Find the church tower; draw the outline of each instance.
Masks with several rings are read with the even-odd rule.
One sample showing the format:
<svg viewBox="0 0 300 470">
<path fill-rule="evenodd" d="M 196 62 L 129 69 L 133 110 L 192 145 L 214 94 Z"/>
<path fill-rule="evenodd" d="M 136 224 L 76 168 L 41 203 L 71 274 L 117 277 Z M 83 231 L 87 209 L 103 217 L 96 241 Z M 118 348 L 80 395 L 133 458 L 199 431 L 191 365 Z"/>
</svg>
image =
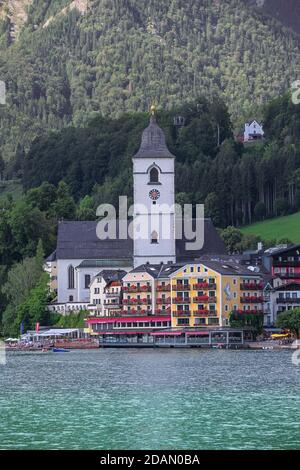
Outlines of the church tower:
<svg viewBox="0 0 300 470">
<path fill-rule="evenodd" d="M 153 264 L 176 262 L 175 233 L 175 215 L 174 211 L 175 199 L 174 167 L 176 158 L 170 152 L 167 147 L 164 133 L 156 123 L 155 110 L 153 105 L 151 112 L 150 124 L 143 133 L 140 149 L 133 158 L 134 198 L 133 228 L 134 246 L 134 267 L 148 262 Z"/>
</svg>

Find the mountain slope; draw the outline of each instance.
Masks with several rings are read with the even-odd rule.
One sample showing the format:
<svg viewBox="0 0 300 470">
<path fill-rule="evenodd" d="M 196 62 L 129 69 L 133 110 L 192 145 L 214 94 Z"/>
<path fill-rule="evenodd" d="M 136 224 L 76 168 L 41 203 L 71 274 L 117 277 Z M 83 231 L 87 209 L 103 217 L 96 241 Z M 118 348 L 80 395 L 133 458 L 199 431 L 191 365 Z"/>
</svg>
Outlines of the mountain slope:
<svg viewBox="0 0 300 470">
<path fill-rule="evenodd" d="M 69 8 L 74 2 L 63 0 L 34 0 L 28 12 L 28 19 L 14 43 L 9 40 L 9 22 L 4 19 L 0 26 L 0 78 L 6 81 L 8 89 L 8 105 L 0 110 L 0 149 L 7 160 L 13 157 L 19 145 L 28 148 L 33 138 L 49 129 L 60 129 L 68 124 L 83 125 L 88 117 L 99 111 L 102 115 L 118 116 L 125 111 L 146 111 L 151 101 L 156 100 L 161 107 L 169 107 L 203 94 L 207 96 L 223 95 L 234 118 L 242 119 L 256 112 L 257 106 L 287 89 L 299 76 L 300 48 L 299 38 L 272 20 L 264 17 L 240 0 L 225 2 L 217 0 L 100 0 L 86 0 L 82 11 L 79 7 Z"/>
<path fill-rule="evenodd" d="M 32 4 L 33 0 L 0 0 L 0 18 L 3 20 L 8 20 L 9 24 L 9 36 L 11 40 L 15 40 L 25 23 L 26 24 L 28 17 L 28 7 Z"/>
<path fill-rule="evenodd" d="M 246 2 L 256 6 L 262 9 L 262 11 L 274 17 L 280 22 L 286 26 L 294 29 L 298 33 L 300 33 L 300 4 L 299 0 L 245 0 Z"/>
<path fill-rule="evenodd" d="M 243 228 L 240 230 L 245 234 L 252 234 L 260 237 L 264 240 L 278 240 L 287 238 L 295 243 L 300 243 L 300 233 L 299 229 L 300 223 L 300 212 L 290 215 L 268 220 L 250 225 Z"/>
</svg>

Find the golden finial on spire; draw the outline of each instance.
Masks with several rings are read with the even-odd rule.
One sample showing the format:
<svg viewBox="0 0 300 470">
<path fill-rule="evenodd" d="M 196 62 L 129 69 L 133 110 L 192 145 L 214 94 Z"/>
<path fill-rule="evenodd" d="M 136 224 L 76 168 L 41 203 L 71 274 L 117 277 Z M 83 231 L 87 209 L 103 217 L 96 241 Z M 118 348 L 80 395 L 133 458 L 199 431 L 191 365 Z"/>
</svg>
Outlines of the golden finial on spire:
<svg viewBox="0 0 300 470">
<path fill-rule="evenodd" d="M 151 115 L 154 116 L 155 116 L 157 109 L 155 104 L 152 104 L 150 110 Z"/>
</svg>

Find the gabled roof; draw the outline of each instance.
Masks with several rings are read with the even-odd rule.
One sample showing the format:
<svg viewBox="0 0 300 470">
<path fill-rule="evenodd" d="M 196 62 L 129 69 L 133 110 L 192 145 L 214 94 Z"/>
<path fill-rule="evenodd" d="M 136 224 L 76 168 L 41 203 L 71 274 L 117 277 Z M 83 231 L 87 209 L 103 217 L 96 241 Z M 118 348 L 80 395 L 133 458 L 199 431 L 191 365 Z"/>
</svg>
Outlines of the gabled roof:
<svg viewBox="0 0 300 470">
<path fill-rule="evenodd" d="M 219 260 L 215 260 L 211 259 L 211 260 L 200 261 L 203 265 L 221 274 L 226 275 L 238 276 L 255 277 L 260 277 L 261 273 L 259 271 L 257 272 L 251 270 L 246 267 L 233 259 L 226 261 Z"/>
<path fill-rule="evenodd" d="M 56 250 L 54 251 L 47 257 L 45 261 L 48 262 L 52 262 L 56 261 L 57 257 L 56 254 Z"/>
<path fill-rule="evenodd" d="M 121 281 L 123 278 L 127 273 L 126 271 L 118 269 L 114 270 L 108 270 L 104 269 L 92 278 L 91 286 L 98 277 L 102 277 L 105 283 L 106 283 L 106 288 L 111 282 L 116 281 Z"/>
<path fill-rule="evenodd" d="M 174 272 L 184 265 L 171 263 L 169 264 L 150 264 L 146 263 L 139 266 L 131 270 L 129 274 L 134 273 L 143 273 L 145 272 L 152 276 L 155 279 L 163 278 L 161 279 L 167 278 Z"/>
<path fill-rule="evenodd" d="M 300 244 L 291 244 L 293 245 L 286 246 L 282 246 L 271 248 L 265 251 L 265 254 L 268 256 L 275 256 L 289 252 L 295 250 L 299 250 L 299 256 L 300 254 Z"/>
<path fill-rule="evenodd" d="M 193 250 L 187 250 L 185 246 L 186 242 L 192 242 L 184 236 L 182 240 L 176 240 L 176 258 L 177 262 L 182 264 L 187 262 L 192 261 L 204 255 L 226 255 L 227 253 L 226 248 L 224 243 L 213 224 L 210 218 L 205 218 L 204 221 L 204 244 L 201 249 Z M 192 230 L 195 231 L 196 227 L 196 223 L 197 219 L 194 219 L 192 225 Z"/>
<path fill-rule="evenodd" d="M 77 267 L 76 265 L 76 269 L 93 268 L 115 268 L 117 269 L 122 267 L 126 268 L 132 266 L 132 260 L 131 258 L 129 259 L 105 259 L 83 260 Z"/>
<path fill-rule="evenodd" d="M 58 227 L 57 246 L 56 255 L 58 259 L 77 259 L 84 260 L 78 267 L 110 267 L 114 265 L 125 267 L 133 264 L 133 240 L 129 237 L 126 239 L 115 239 L 100 240 L 96 235 L 97 221 L 74 221 L 68 222 L 64 221 L 59 223 Z M 185 238 L 181 240 L 176 240 L 176 258 L 178 263 L 184 263 L 195 259 L 206 254 L 218 254 L 222 255 L 226 254 L 226 249 L 223 242 L 210 219 L 204 219 L 204 245 L 201 249 L 193 250 L 186 250 L 185 242 L 189 241 Z M 197 222 L 193 219 L 193 231 Z"/>
<path fill-rule="evenodd" d="M 64 221 L 59 223 L 58 227 L 57 246 L 57 259 L 73 259 L 96 260 L 131 260 L 132 264 L 133 250 L 133 243 L 130 238 L 123 240 L 117 238 L 114 240 L 109 239 L 105 240 L 100 240 L 96 233 L 97 221 Z"/>
<path fill-rule="evenodd" d="M 255 123 L 262 127 L 263 125 L 264 124 L 260 122 L 256 119 L 252 119 L 248 120 L 245 124 L 251 125 L 251 124 Z"/>
<path fill-rule="evenodd" d="M 180 266 L 177 265 L 177 268 L 174 272 L 178 271 L 186 265 L 201 264 L 210 269 L 219 273 L 223 275 L 242 276 L 249 278 L 258 278 L 256 277 L 262 278 L 263 274 L 260 269 L 256 267 L 257 271 L 254 271 L 241 264 L 241 255 L 234 256 L 230 255 L 224 256 L 212 255 L 214 256 L 204 256 Z M 202 273 L 194 272 L 193 275 L 196 276 L 201 277 Z"/>
</svg>

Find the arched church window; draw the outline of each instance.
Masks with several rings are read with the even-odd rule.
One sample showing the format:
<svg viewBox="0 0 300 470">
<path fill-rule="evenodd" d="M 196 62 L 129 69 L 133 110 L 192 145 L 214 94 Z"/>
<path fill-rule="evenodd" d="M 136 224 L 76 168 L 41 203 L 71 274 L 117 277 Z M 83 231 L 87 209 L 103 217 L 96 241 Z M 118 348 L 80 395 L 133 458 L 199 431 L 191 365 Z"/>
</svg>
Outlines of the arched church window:
<svg viewBox="0 0 300 470">
<path fill-rule="evenodd" d="M 75 273 L 74 268 L 71 264 L 68 269 L 68 288 L 70 289 L 74 289 L 75 287 Z"/>
<path fill-rule="evenodd" d="M 85 275 L 85 289 L 88 289 L 90 286 L 91 280 L 91 276 L 89 275 Z"/>
<path fill-rule="evenodd" d="M 154 244 L 158 244 L 158 235 L 156 231 L 153 231 L 151 235 L 151 243 Z"/>
<path fill-rule="evenodd" d="M 159 172 L 157 168 L 155 167 L 153 167 L 150 171 L 150 183 L 158 183 L 159 181 Z"/>
</svg>

